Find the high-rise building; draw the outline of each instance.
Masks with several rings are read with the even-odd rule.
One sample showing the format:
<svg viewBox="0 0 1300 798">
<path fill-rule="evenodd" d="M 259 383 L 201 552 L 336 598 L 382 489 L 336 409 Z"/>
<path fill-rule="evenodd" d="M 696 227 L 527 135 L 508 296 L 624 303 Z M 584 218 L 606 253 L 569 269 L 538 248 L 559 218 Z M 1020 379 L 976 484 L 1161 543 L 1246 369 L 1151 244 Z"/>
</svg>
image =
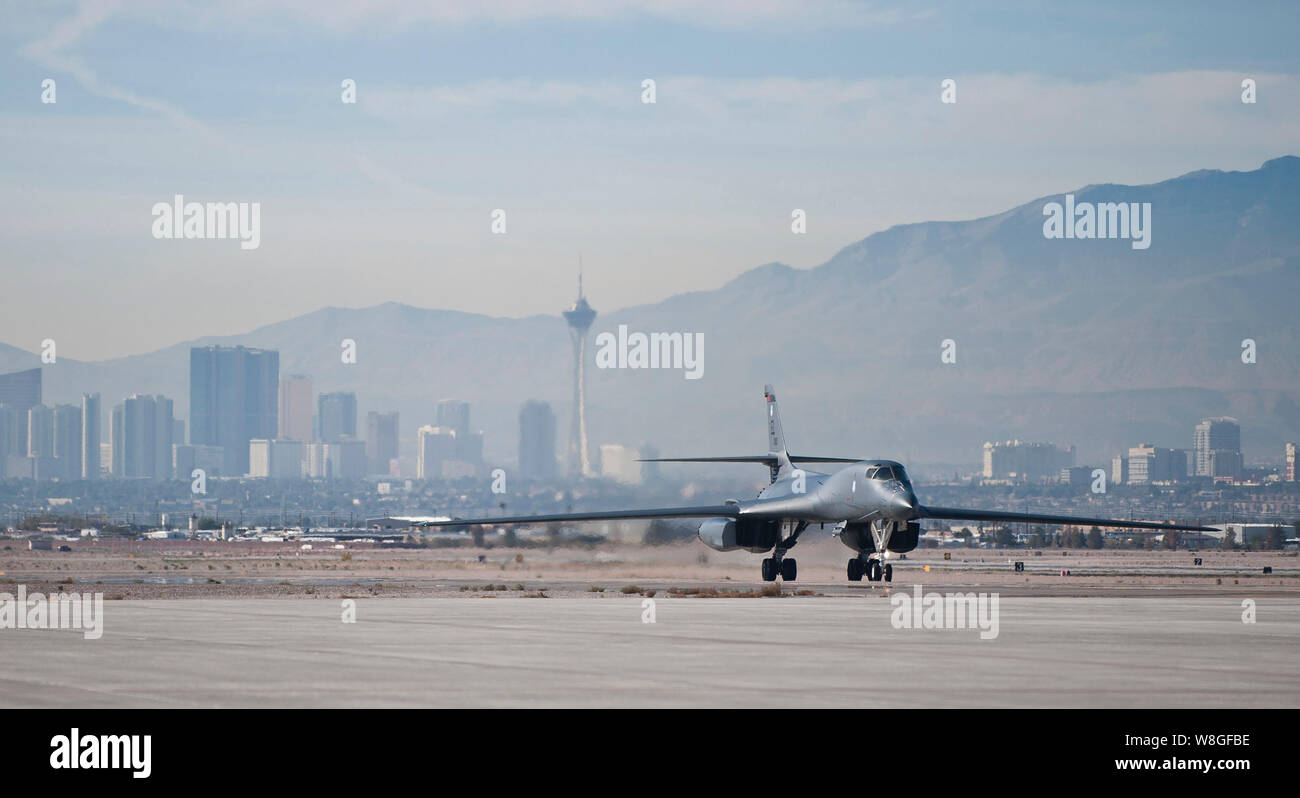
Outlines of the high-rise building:
<svg viewBox="0 0 1300 798">
<path fill-rule="evenodd" d="M 439 479 L 443 477 L 445 463 L 456 460 L 457 441 L 453 430 L 431 425 L 425 425 L 418 430 L 417 465 L 417 476 L 421 479 Z"/>
<path fill-rule="evenodd" d="M 250 465 L 249 476 L 257 478 L 284 479 L 300 479 L 302 475 L 303 452 L 304 442 L 294 439 L 252 439 L 249 444 L 250 448 L 249 459 Z"/>
<path fill-rule="evenodd" d="M 113 409 L 112 432 L 114 475 L 127 478 L 170 479 L 172 472 L 173 402 L 164 396 L 133 395 Z"/>
<path fill-rule="evenodd" d="M 242 347 L 207 346 L 191 348 L 190 379 L 190 443 L 223 447 L 223 475 L 245 475 L 248 471 L 249 441 L 255 438 L 272 439 L 278 434 L 279 353 L 275 351 Z"/>
<path fill-rule="evenodd" d="M 369 473 L 379 475 L 395 475 L 398 456 L 399 415 L 397 411 L 383 413 L 372 411 L 367 414 L 366 455 Z"/>
<path fill-rule="evenodd" d="M 28 429 L 27 456 L 37 458 L 54 458 L 54 419 L 53 408 L 43 404 L 38 404 L 28 408 Z"/>
<path fill-rule="evenodd" d="M 81 424 L 82 438 L 81 442 L 82 478 L 87 480 L 98 479 L 100 475 L 101 419 L 101 399 L 98 393 L 83 394 L 81 409 Z"/>
<path fill-rule="evenodd" d="M 220 476 L 224 458 L 222 449 L 216 446 L 193 444 L 173 444 L 173 472 L 177 478 L 187 480 L 191 478 L 195 469 L 201 469 L 207 477 Z"/>
<path fill-rule="evenodd" d="M 311 442 L 313 438 L 313 390 L 311 377 L 303 375 L 289 375 L 281 380 L 279 391 L 279 416 L 278 421 L 280 438 Z"/>
<path fill-rule="evenodd" d="M 329 479 L 359 479 L 364 477 L 366 469 L 365 442 L 345 437 L 331 442 L 315 442 L 307 446 L 305 459 L 309 477 Z"/>
<path fill-rule="evenodd" d="M 519 414 L 519 441 L 518 456 L 520 477 L 526 479 L 550 480 L 556 477 L 556 420 L 549 404 L 536 400 L 529 400 L 522 407 Z"/>
<path fill-rule="evenodd" d="M 1196 476 L 1214 476 L 1211 467 L 1212 452 L 1219 451 L 1241 453 L 1240 436 L 1240 428 L 1235 418 L 1227 417 L 1205 418 L 1195 429 Z M 1232 458 L 1220 454 L 1219 461 L 1226 468 Z"/>
<path fill-rule="evenodd" d="M 0 374 L 0 407 L 10 407 L 14 410 L 12 437 L 12 450 L 0 454 L 27 456 L 27 410 L 40 402 L 40 368 L 5 374 Z"/>
<path fill-rule="evenodd" d="M 1147 484 L 1157 482 L 1171 482 L 1186 479 L 1186 456 L 1183 450 L 1162 448 L 1147 444 L 1141 444 L 1136 447 L 1130 447 L 1128 455 L 1128 484 Z"/>
<path fill-rule="evenodd" d="M 27 408 L 21 409 L 11 405 L 0 404 L 0 462 L 10 456 L 26 458 L 26 428 Z"/>
<path fill-rule="evenodd" d="M 464 401 L 452 399 L 445 399 L 438 402 L 435 409 L 435 426 L 443 430 L 449 430 L 455 438 L 455 450 L 452 459 L 461 463 L 455 470 L 458 474 L 472 473 L 482 464 L 483 442 L 483 433 L 470 431 L 470 405 Z"/>
<path fill-rule="evenodd" d="M 582 277 L 579 273 L 578 296 L 571 308 L 562 314 L 569 329 L 573 350 L 574 363 L 573 412 L 569 433 L 568 454 L 568 470 L 571 475 L 592 476 L 592 471 L 588 447 L 585 402 L 585 347 L 587 335 L 597 314 L 585 298 L 582 287 Z"/>
<path fill-rule="evenodd" d="M 321 441 L 330 442 L 351 438 L 357 438 L 357 407 L 355 394 L 346 392 L 321 393 L 318 400 L 318 421 Z"/>
<path fill-rule="evenodd" d="M 458 435 L 463 435 L 468 433 L 470 429 L 470 405 L 466 402 L 454 399 L 444 399 L 437 402 L 435 409 L 435 425 L 442 428 L 451 430 Z"/>
<path fill-rule="evenodd" d="M 62 476 L 55 449 L 55 409 L 42 403 L 28 408 L 27 415 L 28 438 L 26 455 L 28 462 L 23 468 L 23 477 L 29 470 L 32 478 L 40 480 L 55 478 Z"/>
<path fill-rule="evenodd" d="M 1112 485 L 1120 485 L 1127 484 L 1129 480 L 1129 464 L 1128 459 L 1125 455 L 1121 454 L 1115 456 L 1112 461 L 1111 478 Z"/>
<path fill-rule="evenodd" d="M 156 421 L 154 445 L 154 472 L 153 477 L 157 479 L 172 479 L 173 446 L 175 431 L 174 406 L 173 400 L 160 395 L 155 398 L 155 415 Z"/>
<path fill-rule="evenodd" d="M 111 465 L 108 472 L 115 478 L 121 479 L 125 477 L 125 425 L 124 421 L 125 409 L 123 404 L 117 404 L 110 410 L 110 436 L 109 441 Z"/>
<path fill-rule="evenodd" d="M 57 461 L 57 471 L 62 479 L 71 480 L 83 479 L 82 456 L 82 409 L 75 405 L 56 405 L 53 412 L 54 454 Z"/>
<path fill-rule="evenodd" d="M 1242 478 L 1244 467 L 1242 452 L 1226 449 L 1212 449 L 1209 454 L 1209 471 L 1208 476 L 1218 481 L 1236 482 Z"/>
<path fill-rule="evenodd" d="M 42 371 L 39 367 L 22 371 L 0 374 L 0 404 L 5 404 L 24 409 L 42 403 Z"/>
<path fill-rule="evenodd" d="M 1283 477 L 1285 482 L 1297 482 L 1297 443 L 1286 443 L 1285 448 L 1284 471 Z"/>
<path fill-rule="evenodd" d="M 1058 476 L 1062 469 L 1075 466 L 1075 447 L 1061 448 L 1053 444 L 1025 442 L 1014 440 L 999 443 L 985 442 L 984 448 L 983 477 L 1001 479 L 1012 477 L 1019 479 L 1032 480 Z"/>
</svg>

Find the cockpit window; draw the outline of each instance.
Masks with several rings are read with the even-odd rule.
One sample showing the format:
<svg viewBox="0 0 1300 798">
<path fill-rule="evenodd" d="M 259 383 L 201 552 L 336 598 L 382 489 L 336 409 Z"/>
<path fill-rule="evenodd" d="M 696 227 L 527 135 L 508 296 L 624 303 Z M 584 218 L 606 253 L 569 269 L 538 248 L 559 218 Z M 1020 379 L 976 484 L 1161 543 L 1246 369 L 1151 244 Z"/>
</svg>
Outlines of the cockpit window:
<svg viewBox="0 0 1300 798">
<path fill-rule="evenodd" d="M 888 466 L 883 466 L 878 469 L 872 477 L 877 480 L 888 481 L 896 478 L 892 467 Z"/>
<path fill-rule="evenodd" d="M 865 479 L 872 479 L 875 475 L 878 470 L 878 467 L 869 467 L 865 473 Z"/>
</svg>

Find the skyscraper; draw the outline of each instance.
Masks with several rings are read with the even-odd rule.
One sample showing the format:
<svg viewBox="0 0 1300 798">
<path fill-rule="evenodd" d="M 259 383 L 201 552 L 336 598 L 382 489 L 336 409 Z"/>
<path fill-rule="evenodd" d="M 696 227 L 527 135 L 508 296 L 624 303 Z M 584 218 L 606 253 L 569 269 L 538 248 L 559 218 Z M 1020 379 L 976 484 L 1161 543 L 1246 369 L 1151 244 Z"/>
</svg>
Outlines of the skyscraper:
<svg viewBox="0 0 1300 798">
<path fill-rule="evenodd" d="M 113 409 L 113 453 L 114 475 L 129 478 L 169 479 L 172 474 L 173 401 L 164 396 L 132 395 Z"/>
<path fill-rule="evenodd" d="M 320 394 L 318 401 L 318 411 L 320 434 L 320 441 L 333 442 L 345 439 L 355 439 L 357 431 L 357 407 L 355 394 L 344 392 Z"/>
<path fill-rule="evenodd" d="M 470 405 L 466 402 L 454 399 L 444 399 L 437 402 L 435 409 L 435 424 L 440 427 L 452 430 L 458 435 L 468 434 L 470 427 Z"/>
<path fill-rule="evenodd" d="M 1129 449 L 1128 456 L 1128 484 L 1145 484 L 1157 482 L 1171 482 L 1185 479 L 1187 458 L 1183 450 L 1163 448 L 1144 443 Z"/>
<path fill-rule="evenodd" d="M 42 371 L 39 367 L 23 371 L 0 374 L 0 403 L 25 409 L 42 402 Z"/>
<path fill-rule="evenodd" d="M 7 457 L 25 457 L 26 439 L 25 434 L 27 410 L 18 408 L 8 405 L 0 404 L 0 464 L 4 463 Z M 20 431 L 22 435 L 20 440 Z"/>
<path fill-rule="evenodd" d="M 1285 451 L 1283 479 L 1287 482 L 1297 482 L 1297 443 L 1290 442 L 1285 444 Z"/>
<path fill-rule="evenodd" d="M 579 273 L 578 296 L 571 308 L 562 314 L 568 326 L 572 343 L 574 360 L 573 415 L 570 426 L 568 452 L 568 469 L 570 473 L 585 476 L 592 476 L 587 437 L 585 405 L 585 344 L 587 335 L 597 313 L 586 301 L 582 287 L 582 277 Z"/>
<path fill-rule="evenodd" d="M 99 478 L 101 433 L 101 402 L 99 393 L 83 394 L 81 409 L 81 429 L 82 433 L 81 446 L 82 469 L 81 478 L 89 480 Z"/>
<path fill-rule="evenodd" d="M 369 473 L 379 475 L 387 475 L 391 473 L 393 461 L 397 460 L 398 456 L 399 415 L 397 411 L 383 413 L 372 411 L 367 414 L 367 431 L 365 447 Z"/>
<path fill-rule="evenodd" d="M 110 437 L 109 441 L 110 455 L 110 464 L 109 472 L 115 478 L 120 479 L 125 477 L 125 425 L 124 421 L 125 409 L 123 404 L 117 404 L 110 410 Z"/>
<path fill-rule="evenodd" d="M 303 375 L 288 375 L 280 382 L 279 405 L 279 438 L 309 442 L 313 441 L 313 389 L 311 377 Z"/>
<path fill-rule="evenodd" d="M 190 443 L 223 447 L 223 475 L 246 475 L 249 465 L 249 441 L 255 438 L 275 438 L 278 432 L 279 353 L 275 351 L 242 347 L 207 346 L 191 348 L 190 383 Z"/>
<path fill-rule="evenodd" d="M 430 425 L 425 425 L 418 430 L 417 465 L 417 476 L 421 479 L 440 479 L 443 475 L 443 464 L 455 460 L 456 452 L 456 438 L 454 430 Z"/>
<path fill-rule="evenodd" d="M 455 440 L 454 452 L 451 459 L 465 464 L 461 471 L 472 471 L 482 464 L 483 442 L 483 432 L 472 432 L 470 426 L 470 405 L 466 402 L 454 399 L 444 399 L 437 402 L 435 410 L 436 427 L 442 430 L 450 431 Z"/>
<path fill-rule="evenodd" d="M 1240 440 L 1240 428 L 1235 418 L 1225 417 L 1205 418 L 1195 429 L 1196 476 L 1237 476 L 1225 472 L 1233 470 L 1232 464 L 1234 460 L 1239 460 L 1241 451 Z M 1214 452 L 1224 452 L 1217 457 L 1217 461 L 1222 464 L 1220 470 L 1225 473 L 1215 474 L 1212 465 L 1215 459 Z M 1236 453 L 1235 458 L 1229 453 Z"/>
<path fill-rule="evenodd" d="M 23 457 L 28 456 L 28 409 L 42 403 L 42 371 L 39 367 L 23 371 L 0 374 L 0 413 L 6 417 L 0 421 L 0 447 L 0 462 L 8 455 Z"/>
<path fill-rule="evenodd" d="M 62 479 L 71 480 L 83 479 L 82 452 L 82 409 L 75 405 L 56 405 L 53 412 L 54 430 L 54 455 L 57 461 L 57 471 Z"/>
<path fill-rule="evenodd" d="M 518 455 L 520 476 L 525 479 L 549 480 L 556 476 L 555 436 L 556 419 L 548 403 L 536 400 L 529 400 L 522 407 L 519 414 L 519 444 Z"/>
<path fill-rule="evenodd" d="M 291 439 L 252 439 L 250 443 L 250 465 L 249 476 L 254 477 L 277 479 L 301 479 L 302 469 L 304 445 L 302 441 Z"/>
<path fill-rule="evenodd" d="M 53 408 L 43 404 L 38 404 L 28 408 L 28 429 L 27 456 L 38 458 L 54 458 L 54 429 Z"/>
<path fill-rule="evenodd" d="M 26 468 L 31 470 L 31 477 L 40 480 L 49 479 L 62 476 L 55 451 L 54 422 L 54 408 L 43 404 L 38 404 L 29 408 L 27 412 L 28 441 L 27 446 L 27 461 Z"/>
</svg>

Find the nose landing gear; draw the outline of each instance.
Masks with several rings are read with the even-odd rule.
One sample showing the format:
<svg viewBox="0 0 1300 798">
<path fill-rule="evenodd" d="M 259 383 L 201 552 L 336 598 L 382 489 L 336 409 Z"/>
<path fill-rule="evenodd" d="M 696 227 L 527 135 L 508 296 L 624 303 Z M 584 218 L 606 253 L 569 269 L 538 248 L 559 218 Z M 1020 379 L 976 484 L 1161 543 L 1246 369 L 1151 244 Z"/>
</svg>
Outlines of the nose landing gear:
<svg viewBox="0 0 1300 798">
<path fill-rule="evenodd" d="M 864 553 L 848 561 L 847 576 L 850 581 L 861 581 L 865 574 L 868 581 L 876 582 L 880 581 L 891 582 L 893 573 L 892 564 L 883 563 L 884 554 L 887 550 L 892 532 L 892 525 L 887 522 L 872 522 L 871 529 L 874 547 L 874 552 Z"/>
<path fill-rule="evenodd" d="M 891 564 L 882 565 L 880 560 L 873 556 L 865 561 L 859 557 L 848 560 L 847 574 L 849 581 L 861 581 L 865 575 L 868 581 L 879 581 L 892 582 L 893 569 Z"/>
</svg>

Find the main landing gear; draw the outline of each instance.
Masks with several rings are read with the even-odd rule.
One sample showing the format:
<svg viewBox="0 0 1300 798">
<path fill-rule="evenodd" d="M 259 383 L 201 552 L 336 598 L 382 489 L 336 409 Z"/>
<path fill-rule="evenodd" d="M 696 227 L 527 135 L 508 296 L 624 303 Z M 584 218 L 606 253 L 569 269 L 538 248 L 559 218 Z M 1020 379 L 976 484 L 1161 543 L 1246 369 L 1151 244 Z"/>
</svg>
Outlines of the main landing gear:
<svg viewBox="0 0 1300 798">
<path fill-rule="evenodd" d="M 796 544 L 799 536 L 808 527 L 808 522 L 799 521 L 790 536 L 779 542 L 774 549 L 772 557 L 763 559 L 761 565 L 761 574 L 764 581 L 774 581 L 778 576 L 784 581 L 795 581 L 797 577 L 797 560 L 785 557 L 786 552 Z"/>
<path fill-rule="evenodd" d="M 862 554 L 848 561 L 847 576 L 850 581 L 861 581 L 865 574 L 868 581 L 877 582 L 881 581 L 892 582 L 893 569 L 891 564 L 883 563 L 883 556 L 887 549 L 892 532 L 892 526 L 887 522 L 872 522 L 871 529 L 875 551 L 866 555 Z"/>
<path fill-rule="evenodd" d="M 865 575 L 868 581 L 879 581 L 892 582 L 892 564 L 886 564 L 882 566 L 880 560 L 872 558 L 865 561 L 860 558 L 853 558 L 848 561 L 847 574 L 849 581 L 861 581 Z"/>
</svg>

